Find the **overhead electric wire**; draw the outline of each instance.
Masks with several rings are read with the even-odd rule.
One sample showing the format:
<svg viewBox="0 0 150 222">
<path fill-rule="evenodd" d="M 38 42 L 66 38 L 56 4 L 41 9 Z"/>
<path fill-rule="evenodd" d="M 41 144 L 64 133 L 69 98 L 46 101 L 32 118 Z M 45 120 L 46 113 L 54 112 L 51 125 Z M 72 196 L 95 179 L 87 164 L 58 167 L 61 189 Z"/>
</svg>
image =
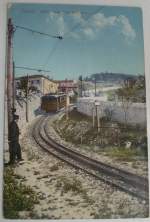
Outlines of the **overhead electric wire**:
<svg viewBox="0 0 150 222">
<path fill-rule="evenodd" d="M 59 42 L 57 42 L 52 49 L 49 54 L 44 65 L 42 66 L 46 66 L 49 60 L 52 56 L 56 50 L 59 44 Z M 72 27 L 70 31 L 66 32 L 62 37 L 64 40 L 65 38 L 64 37 L 68 34 L 72 32 L 74 30 L 78 28 L 78 26 L 81 26 L 81 23 L 78 23 Z M 86 19 L 87 19 L 86 21 L 86 23 L 88 19 L 89 20 L 92 16 L 93 14 L 97 13 L 102 10 L 105 6 L 101 6 L 99 9 L 94 12 L 90 14 L 89 15 Z"/>
<path fill-rule="evenodd" d="M 60 40 L 64 39 L 64 38 L 67 34 L 72 32 L 72 31 L 76 29 L 80 26 L 82 25 L 79 23 L 76 24 L 76 25 L 72 27 L 72 29 L 64 34 L 63 36 L 59 35 L 53 35 L 46 33 L 41 32 L 36 30 L 34 30 L 30 28 L 25 27 L 17 25 L 15 25 L 16 30 L 17 28 L 28 31 L 34 33 L 36 33 L 40 35 L 44 35 L 52 38 L 56 38 Z M 58 46 L 58 42 L 56 42 L 56 43 L 50 52 L 44 65 L 42 66 L 46 66 L 49 60 L 52 56 L 56 50 Z M 93 14 L 97 13 L 102 10 L 105 6 L 102 6 L 101 8 L 97 10 L 93 13 L 89 14 L 89 16 L 85 19 L 87 19 L 86 22 L 88 21 Z M 49 71 L 48 71 L 40 69 L 35 69 L 23 67 L 16 67 L 14 68 L 19 68 L 31 70 L 35 70 L 40 72 L 42 71 L 47 72 L 51 72 Z"/>
<path fill-rule="evenodd" d="M 33 30 L 33 29 L 21 26 L 15 25 L 16 29 L 18 28 L 24 30 L 34 33 L 41 34 L 39 35 L 44 35 L 52 38 L 56 38 L 60 40 L 64 39 L 63 38 L 63 37 L 59 35 L 57 36 L 46 33 L 41 32 L 36 30 Z"/>
<path fill-rule="evenodd" d="M 90 16 L 86 17 L 86 24 L 90 18 L 95 14 L 102 10 L 105 6 L 101 6 L 99 9 L 94 12 L 88 15 Z M 80 28 L 81 24 L 80 22 L 78 23 L 72 27 L 72 29 L 64 34 L 63 37 L 63 38 L 69 33 L 73 31 L 78 28 L 78 25 Z"/>
<path fill-rule="evenodd" d="M 59 43 L 61 42 L 59 41 L 58 43 L 58 40 L 57 40 L 51 50 L 50 53 L 49 53 L 47 58 L 43 66 L 41 67 L 46 67 L 47 64 L 50 59 L 54 53 L 57 48 Z"/>
<path fill-rule="evenodd" d="M 55 38 L 59 40 L 61 40 L 64 38 L 60 35 L 53 35 L 46 33 L 42 33 L 44 32 L 39 31 L 29 28 L 18 25 L 14 25 L 15 29 L 15 31 L 18 29 L 20 29 L 34 33 L 41 35 L 47 36 L 48 37 Z M 38 69 L 25 67 L 15 66 L 15 68 L 19 69 L 34 70 L 39 72 L 43 71 L 44 72 L 52 72 L 48 70 Z"/>
<path fill-rule="evenodd" d="M 30 70 L 34 70 L 40 72 L 42 71 L 47 72 L 52 72 L 50 70 L 46 70 L 33 68 L 28 67 L 16 66 L 14 67 L 17 69 L 21 69 Z"/>
</svg>

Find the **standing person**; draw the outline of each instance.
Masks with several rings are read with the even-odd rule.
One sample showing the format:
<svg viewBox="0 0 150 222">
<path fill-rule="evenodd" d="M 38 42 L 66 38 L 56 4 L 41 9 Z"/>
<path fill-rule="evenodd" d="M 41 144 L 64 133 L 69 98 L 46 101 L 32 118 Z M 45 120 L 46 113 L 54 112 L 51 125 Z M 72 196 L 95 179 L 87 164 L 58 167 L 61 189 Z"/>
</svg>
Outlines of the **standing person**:
<svg viewBox="0 0 150 222">
<path fill-rule="evenodd" d="M 10 123 L 9 128 L 9 149 L 10 157 L 9 164 L 13 164 L 17 158 L 18 161 L 20 161 L 22 160 L 21 148 L 19 142 L 19 134 L 20 134 L 18 125 L 17 123 L 19 119 L 19 116 L 14 114 L 13 117 L 13 121 Z"/>
</svg>

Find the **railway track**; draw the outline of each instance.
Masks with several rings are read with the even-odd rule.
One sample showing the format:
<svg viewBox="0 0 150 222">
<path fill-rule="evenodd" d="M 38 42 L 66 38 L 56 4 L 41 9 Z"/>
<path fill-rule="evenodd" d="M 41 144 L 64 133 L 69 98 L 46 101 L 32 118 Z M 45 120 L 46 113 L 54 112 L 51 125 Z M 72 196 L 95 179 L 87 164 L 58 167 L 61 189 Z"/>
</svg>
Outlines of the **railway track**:
<svg viewBox="0 0 150 222">
<path fill-rule="evenodd" d="M 32 135 L 38 145 L 57 158 L 76 168 L 81 170 L 90 175 L 106 183 L 115 188 L 125 192 L 131 195 L 146 201 L 148 202 L 149 198 L 148 191 L 148 181 L 147 179 L 137 175 L 109 165 L 88 157 L 80 153 L 70 149 L 58 143 L 51 138 L 48 132 L 48 121 L 49 117 L 41 117 L 35 124 L 32 131 Z"/>
</svg>

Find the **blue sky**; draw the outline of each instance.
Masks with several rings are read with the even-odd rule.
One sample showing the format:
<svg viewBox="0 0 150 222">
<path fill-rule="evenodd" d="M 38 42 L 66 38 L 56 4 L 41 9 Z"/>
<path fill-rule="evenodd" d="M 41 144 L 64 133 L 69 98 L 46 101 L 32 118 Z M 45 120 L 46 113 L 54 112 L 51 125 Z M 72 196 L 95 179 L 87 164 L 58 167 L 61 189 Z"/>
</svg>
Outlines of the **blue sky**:
<svg viewBox="0 0 150 222">
<path fill-rule="evenodd" d="M 33 67 L 40 69 L 51 70 L 50 77 L 57 79 L 72 78 L 77 79 L 79 75 L 86 76 L 95 73 L 108 71 L 109 72 L 132 74 L 144 74 L 144 50 L 143 35 L 142 12 L 140 8 L 123 7 L 71 5 L 33 4 L 13 4 L 9 9 L 9 17 L 11 17 L 14 25 L 19 25 L 54 35 L 60 35 L 64 37 L 62 40 L 46 37 L 18 29 L 15 31 L 13 42 L 15 66 L 24 66 Z M 19 76 L 27 74 L 27 71 L 17 69 L 15 74 Z M 28 72 L 29 74 L 33 74 L 36 72 Z"/>
</svg>

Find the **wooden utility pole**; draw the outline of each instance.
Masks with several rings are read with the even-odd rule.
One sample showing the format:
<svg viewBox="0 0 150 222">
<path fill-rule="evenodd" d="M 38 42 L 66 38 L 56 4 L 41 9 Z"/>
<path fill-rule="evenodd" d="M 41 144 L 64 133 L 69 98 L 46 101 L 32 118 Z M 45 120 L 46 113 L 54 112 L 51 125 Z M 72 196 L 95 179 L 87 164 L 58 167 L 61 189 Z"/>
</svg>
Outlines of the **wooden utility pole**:
<svg viewBox="0 0 150 222">
<path fill-rule="evenodd" d="M 92 111 L 92 116 L 93 128 L 95 127 L 95 106 L 94 104 Z"/>
<path fill-rule="evenodd" d="M 81 97 L 83 97 L 83 80 L 81 75 Z"/>
<path fill-rule="evenodd" d="M 94 80 L 95 88 L 95 97 L 96 95 L 96 76 L 95 78 L 95 82 Z"/>
<path fill-rule="evenodd" d="M 8 127 L 9 125 L 13 119 L 13 115 L 12 111 L 13 105 L 13 96 L 14 92 L 13 85 L 13 70 L 12 53 L 12 44 L 13 46 L 12 40 L 14 32 L 14 28 L 11 20 L 9 17 L 8 22 L 7 39 L 7 104 L 8 120 Z M 9 126 L 8 129 L 9 131 Z"/>
<path fill-rule="evenodd" d="M 98 111 L 97 116 L 97 122 L 98 128 L 98 132 L 100 132 L 100 116 Z"/>
<path fill-rule="evenodd" d="M 66 82 L 66 120 L 70 119 L 69 118 L 69 109 L 68 111 L 69 107 L 69 97 L 67 85 L 67 80 Z M 68 82 L 68 84 L 69 84 L 69 83 Z"/>
<path fill-rule="evenodd" d="M 98 106 L 100 105 L 99 102 L 95 102 L 96 113 L 97 125 L 97 129 L 99 133 L 100 127 L 100 122 L 99 117 Z"/>
<path fill-rule="evenodd" d="M 79 85 L 79 89 L 80 89 L 79 93 L 82 98 L 83 94 L 83 91 L 82 93 L 83 89 L 83 83 L 82 76 L 83 75 L 79 76 L 79 82 L 80 80 Z"/>
<path fill-rule="evenodd" d="M 13 106 L 12 104 L 13 108 L 13 112 L 15 109 L 15 104 L 16 92 L 15 79 L 15 65 L 13 61 L 13 78 L 12 82 L 13 96 Z"/>
<path fill-rule="evenodd" d="M 98 114 L 97 105 L 95 105 L 96 111 L 96 115 L 97 125 L 97 129 L 98 127 Z"/>
<path fill-rule="evenodd" d="M 27 81 L 26 94 L 26 122 L 30 121 L 29 120 L 28 113 L 29 110 L 28 109 L 28 98 L 29 94 L 28 96 L 29 92 L 29 76 L 27 73 Z"/>
</svg>

